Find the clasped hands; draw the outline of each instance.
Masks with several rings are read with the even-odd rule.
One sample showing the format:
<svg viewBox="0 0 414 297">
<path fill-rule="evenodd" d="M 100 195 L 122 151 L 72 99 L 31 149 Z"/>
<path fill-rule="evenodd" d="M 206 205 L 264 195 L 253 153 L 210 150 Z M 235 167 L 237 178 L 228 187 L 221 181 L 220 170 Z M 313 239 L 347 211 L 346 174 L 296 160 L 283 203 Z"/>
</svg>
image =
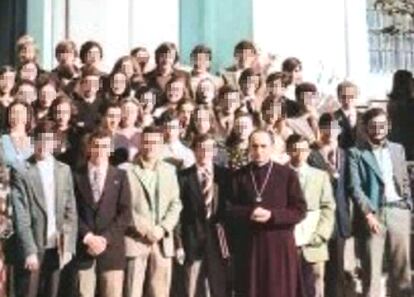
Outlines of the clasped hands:
<svg viewBox="0 0 414 297">
<path fill-rule="evenodd" d="M 250 217 L 251 220 L 258 223 L 264 223 L 268 222 L 271 217 L 272 214 L 271 211 L 261 207 L 256 207 L 253 211 Z"/>
<path fill-rule="evenodd" d="M 162 227 L 158 226 L 154 226 L 146 235 L 147 236 L 145 236 L 148 241 L 152 243 L 156 243 L 160 241 L 165 235 L 165 231 Z"/>
<path fill-rule="evenodd" d="M 94 256 L 98 256 L 99 255 L 105 251 L 107 247 L 107 240 L 102 236 L 96 235 L 92 233 L 88 233 L 84 238 L 83 242 L 88 247 L 87 251 L 90 255 Z"/>
</svg>

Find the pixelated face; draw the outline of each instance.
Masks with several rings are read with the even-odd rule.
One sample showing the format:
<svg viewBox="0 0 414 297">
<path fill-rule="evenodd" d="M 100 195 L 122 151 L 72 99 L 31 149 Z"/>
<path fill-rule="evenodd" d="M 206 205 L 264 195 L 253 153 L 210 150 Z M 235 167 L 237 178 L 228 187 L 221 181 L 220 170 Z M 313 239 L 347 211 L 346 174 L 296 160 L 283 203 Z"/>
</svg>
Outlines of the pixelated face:
<svg viewBox="0 0 414 297">
<path fill-rule="evenodd" d="M 121 120 L 124 125 L 130 127 L 130 126 L 134 126 L 138 118 L 139 113 L 139 109 L 138 105 L 133 102 L 125 102 L 121 107 Z"/>
<path fill-rule="evenodd" d="M 242 91 L 245 95 L 254 96 L 257 89 L 260 83 L 260 77 L 256 75 L 252 75 L 254 76 L 248 76 L 246 80 L 242 83 L 241 88 Z"/>
<path fill-rule="evenodd" d="M 210 63 L 211 64 L 209 55 L 205 53 L 199 53 L 192 57 L 192 61 L 194 69 L 197 72 L 204 73 L 202 72 L 207 72 L 210 67 Z"/>
<path fill-rule="evenodd" d="M 142 94 L 140 98 L 141 103 L 144 108 L 145 109 L 152 110 L 155 105 L 156 101 L 156 97 L 154 93 L 150 92 L 145 92 L 147 93 Z"/>
<path fill-rule="evenodd" d="M 23 84 L 19 86 L 19 87 L 16 94 L 16 98 L 25 102 L 29 104 L 31 104 L 35 101 L 37 100 L 37 95 L 35 87 L 31 85 L 27 84 Z"/>
<path fill-rule="evenodd" d="M 188 125 L 190 121 L 192 114 L 195 108 L 193 104 L 189 103 L 187 103 L 182 105 L 179 112 L 179 116 L 180 122 L 184 124 L 184 125 Z"/>
<path fill-rule="evenodd" d="M 28 112 L 26 106 L 25 106 L 21 104 L 15 104 L 11 109 L 9 115 L 9 121 L 11 128 L 22 125 L 26 125 L 28 122 Z"/>
<path fill-rule="evenodd" d="M 278 98 L 284 96 L 286 89 L 283 85 L 281 80 L 279 79 L 271 81 L 267 85 L 267 91 L 269 95 L 272 95 Z"/>
<path fill-rule="evenodd" d="M 161 53 L 158 58 L 158 66 L 162 67 L 163 68 L 172 68 L 175 63 L 176 51 L 172 50 L 169 50 L 171 51 L 165 53 Z"/>
<path fill-rule="evenodd" d="M 149 54 L 147 50 L 142 49 L 138 51 L 135 56 L 139 64 L 140 63 L 147 63 L 149 59 Z"/>
<path fill-rule="evenodd" d="M 302 83 L 303 79 L 303 75 L 302 66 L 299 66 L 295 68 L 291 74 L 292 74 L 292 80 L 295 85 Z"/>
<path fill-rule="evenodd" d="M 111 151 L 111 141 L 110 137 L 105 137 L 103 138 L 96 138 L 92 140 L 89 144 L 89 146 L 88 151 L 90 160 L 95 161 L 106 161 L 110 157 Z"/>
<path fill-rule="evenodd" d="M 15 80 L 16 76 L 15 72 L 7 71 L 9 72 L 6 72 L 2 75 L 0 75 L 0 91 L 4 93 L 9 93 L 13 88 L 15 84 Z"/>
<path fill-rule="evenodd" d="M 86 55 L 86 63 L 84 64 L 91 65 L 95 65 L 101 61 L 101 52 L 99 48 L 97 47 L 91 47 L 88 51 Z"/>
<path fill-rule="evenodd" d="M 203 99 L 203 102 L 208 104 L 212 103 L 213 100 L 215 96 L 215 93 L 216 89 L 214 84 L 211 80 L 207 79 L 205 79 L 200 82 L 197 88 L 199 93 Z"/>
<path fill-rule="evenodd" d="M 210 118 L 210 114 L 208 110 L 205 110 L 201 109 L 196 112 L 195 117 L 196 128 L 199 133 L 202 134 L 208 133 L 208 132 L 211 128 Z"/>
<path fill-rule="evenodd" d="M 73 65 L 75 61 L 75 55 L 74 51 L 68 51 L 64 52 L 61 52 L 57 54 L 56 58 L 59 64 L 62 65 Z"/>
<path fill-rule="evenodd" d="M 236 109 L 240 106 L 240 94 L 237 92 L 229 92 L 225 94 L 224 95 L 224 96 L 221 102 L 222 102 L 223 109 L 229 113 L 234 113 Z"/>
<path fill-rule="evenodd" d="M 106 127 L 111 131 L 114 131 L 118 129 L 121 119 L 121 109 L 117 107 L 112 107 L 107 110 L 107 111 L 104 118 Z"/>
<path fill-rule="evenodd" d="M 100 87 L 100 83 L 99 78 L 100 77 L 91 75 L 83 78 L 81 82 L 81 90 L 84 96 L 84 97 L 89 98 L 96 96 L 96 94 L 98 91 Z"/>
<path fill-rule="evenodd" d="M 21 64 L 26 62 L 33 61 L 35 60 L 36 54 L 35 46 L 33 44 L 29 43 L 28 43 L 24 46 L 23 46 L 18 54 L 19 60 Z"/>
<path fill-rule="evenodd" d="M 339 135 L 341 131 L 338 121 L 332 121 L 330 124 L 324 125 L 320 127 L 321 139 L 322 139 L 329 142 L 332 141 L 337 140 Z"/>
<path fill-rule="evenodd" d="M 38 69 L 35 63 L 28 63 L 24 65 L 23 65 L 21 69 L 20 70 L 20 75 L 21 79 L 26 80 L 32 81 L 33 83 L 36 79 L 38 74 Z"/>
<path fill-rule="evenodd" d="M 272 152 L 272 148 L 273 146 L 272 141 L 269 134 L 265 132 L 256 132 L 251 136 L 249 144 L 249 150 L 252 161 L 263 164 L 268 162 L 270 159 Z"/>
<path fill-rule="evenodd" d="M 198 164 L 200 164 L 204 166 L 213 163 L 213 161 L 215 153 L 215 144 L 214 140 L 210 139 L 207 140 L 197 144 L 194 149 L 195 158 L 196 158 Z"/>
<path fill-rule="evenodd" d="M 248 68 L 252 66 L 256 58 L 256 56 L 255 52 L 251 49 L 243 49 L 243 50 L 236 53 L 236 61 L 240 68 Z"/>
<path fill-rule="evenodd" d="M 161 149 L 162 151 L 163 141 L 163 135 L 160 133 L 144 133 L 142 137 L 141 148 L 141 152 L 144 158 L 149 159 L 156 159 L 160 157 Z"/>
<path fill-rule="evenodd" d="M 266 110 L 264 110 L 264 115 L 263 113 L 264 120 L 268 123 L 274 123 L 279 119 L 281 118 L 282 114 L 282 107 L 281 103 L 277 102 L 272 102 Z"/>
<path fill-rule="evenodd" d="M 171 121 L 166 123 L 164 126 L 165 138 L 169 141 L 175 141 L 179 139 L 180 133 L 180 129 L 179 120 L 177 119 L 175 119 Z"/>
<path fill-rule="evenodd" d="M 370 120 L 368 123 L 367 128 L 367 133 L 368 137 L 372 142 L 377 143 L 382 141 L 385 140 L 388 134 L 389 129 L 388 120 L 386 116 L 387 115 L 378 115 Z"/>
<path fill-rule="evenodd" d="M 166 91 L 166 95 L 169 103 L 178 103 L 183 96 L 184 94 L 184 82 L 180 80 L 176 81 L 175 81 L 168 86 Z"/>
<path fill-rule="evenodd" d="M 357 99 L 358 93 L 357 89 L 354 87 L 349 86 L 342 89 L 342 90 L 339 94 L 339 98 L 342 108 L 346 110 L 351 108 L 355 107 Z"/>
<path fill-rule="evenodd" d="M 309 144 L 307 141 L 300 141 L 292 145 L 294 146 L 288 150 L 288 153 L 291 159 L 292 164 L 304 164 L 307 160 L 310 153 L 310 149 Z"/>
<path fill-rule="evenodd" d="M 243 140 L 247 140 L 252 132 L 253 132 L 253 125 L 251 117 L 243 116 L 237 118 L 234 123 L 234 132 Z"/>
<path fill-rule="evenodd" d="M 127 60 L 122 63 L 121 68 L 122 72 L 125 73 L 128 78 L 131 78 L 134 74 L 134 68 L 132 62 L 129 60 Z"/>
<path fill-rule="evenodd" d="M 116 73 L 113 77 L 111 81 L 111 86 L 112 90 L 115 95 L 121 95 L 125 92 L 127 84 L 127 77 L 122 73 Z"/>
<path fill-rule="evenodd" d="M 318 94 L 314 92 L 303 92 L 301 96 L 302 96 L 304 105 L 307 107 L 312 107 L 314 108 L 318 106 L 319 101 Z"/>
<path fill-rule="evenodd" d="M 38 157 L 43 158 L 44 158 L 49 155 L 53 154 L 54 151 L 57 146 L 57 140 L 54 133 L 42 133 L 38 135 L 37 135 L 35 139 L 35 152 Z"/>
<path fill-rule="evenodd" d="M 51 85 L 49 84 L 42 87 L 39 94 L 39 99 L 40 105 L 44 108 L 49 108 L 53 102 L 56 98 L 57 94 L 56 89 Z"/>
<path fill-rule="evenodd" d="M 64 102 L 56 106 L 56 116 L 55 114 L 56 121 L 59 126 L 65 126 L 69 123 L 71 116 L 71 107 L 69 103 L 68 102 Z"/>
</svg>

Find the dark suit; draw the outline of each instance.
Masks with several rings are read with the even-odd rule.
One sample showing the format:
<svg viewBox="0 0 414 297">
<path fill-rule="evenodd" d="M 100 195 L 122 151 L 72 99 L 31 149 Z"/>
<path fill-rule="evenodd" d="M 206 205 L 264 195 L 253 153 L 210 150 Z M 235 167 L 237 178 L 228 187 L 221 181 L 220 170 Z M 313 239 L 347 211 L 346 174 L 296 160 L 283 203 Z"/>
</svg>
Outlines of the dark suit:
<svg viewBox="0 0 414 297">
<path fill-rule="evenodd" d="M 89 132 L 93 130 L 97 127 L 100 122 L 102 116 L 103 111 L 106 105 L 106 102 L 102 95 L 99 91 L 96 95 L 96 99 L 91 103 L 86 102 L 82 97 L 75 93 L 73 102 L 78 112 L 76 120 L 77 120 L 77 126 L 78 126 L 85 130 L 85 132 Z"/>
<path fill-rule="evenodd" d="M 186 279 L 188 296 L 192 297 L 199 296 L 204 296 L 205 287 L 203 281 L 208 278 L 210 291 L 213 296 L 226 297 L 226 259 L 223 258 L 225 250 L 225 244 L 221 246 L 217 228 L 224 227 L 224 218 L 225 204 L 229 194 L 229 180 L 230 174 L 228 170 L 222 167 L 214 166 L 214 191 L 211 216 L 207 218 L 206 210 L 200 182 L 197 171 L 197 167 L 195 165 L 180 172 L 179 177 L 180 190 L 183 206 L 183 210 L 181 218 L 181 226 L 183 243 L 186 256 Z"/>
<path fill-rule="evenodd" d="M 80 269 L 85 269 L 91 267 L 95 259 L 97 263 L 97 271 L 118 270 L 123 270 L 125 267 L 125 257 L 124 234 L 126 228 L 130 222 L 130 190 L 128 180 L 124 171 L 109 165 L 107 173 L 102 195 L 98 203 L 94 201 L 88 174 L 86 167 L 74 174 L 75 192 L 77 202 L 79 218 L 79 229 L 77 249 L 77 261 Z M 107 240 L 107 248 L 102 254 L 95 258 L 88 253 L 86 245 L 83 243 L 83 239 L 88 232 L 102 236 Z"/>
<path fill-rule="evenodd" d="M 362 117 L 362 113 L 358 112 L 357 113 L 356 125 L 353 128 L 347 117 L 342 109 L 338 109 L 334 114 L 335 117 L 338 121 L 339 125 L 341 129 L 341 132 L 339 136 L 339 146 L 344 149 L 347 149 L 355 145 L 361 136 L 360 126 Z"/>
</svg>

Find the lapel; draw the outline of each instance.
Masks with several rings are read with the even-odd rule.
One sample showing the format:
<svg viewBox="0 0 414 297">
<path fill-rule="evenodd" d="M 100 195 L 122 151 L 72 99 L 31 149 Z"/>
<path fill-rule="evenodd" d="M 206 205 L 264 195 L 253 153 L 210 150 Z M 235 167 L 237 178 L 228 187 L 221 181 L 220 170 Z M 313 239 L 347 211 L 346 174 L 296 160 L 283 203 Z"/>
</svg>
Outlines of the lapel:
<svg viewBox="0 0 414 297">
<path fill-rule="evenodd" d="M 65 201 L 64 200 L 66 197 L 63 196 L 63 193 L 65 193 L 64 188 L 64 184 L 63 184 L 67 179 L 66 180 L 67 177 L 63 174 L 64 172 L 62 169 L 62 164 L 61 164 L 56 160 L 54 160 L 54 167 L 55 187 L 55 196 L 56 214 L 60 214 L 64 212 L 63 209 Z"/>
<path fill-rule="evenodd" d="M 189 181 L 189 186 L 192 193 L 190 196 L 192 200 L 193 200 L 195 205 L 194 204 L 195 209 L 197 209 L 201 210 L 203 214 L 203 218 L 206 216 L 203 198 L 202 191 L 199 179 L 198 178 L 197 169 L 196 165 L 194 165 L 190 168 Z"/>
<path fill-rule="evenodd" d="M 397 179 L 401 176 L 398 170 L 400 162 L 399 162 L 401 158 L 400 158 L 398 150 L 395 149 L 395 145 L 394 147 L 393 144 L 388 142 L 388 147 L 392 164 L 394 180 L 399 180 Z"/>
<path fill-rule="evenodd" d="M 341 107 L 338 111 L 339 116 L 342 128 L 346 131 L 351 131 L 352 129 L 351 125 L 348 118 L 345 114 Z"/>
<path fill-rule="evenodd" d="M 375 156 L 371 149 L 368 143 L 365 143 L 362 148 L 361 153 L 361 158 L 372 170 L 377 176 L 380 181 L 384 181 L 383 180 L 382 174 Z"/>
<path fill-rule="evenodd" d="M 27 173 L 29 178 L 29 182 L 31 183 L 34 194 L 34 197 L 43 211 L 46 211 L 46 205 L 43 187 L 39 170 L 36 165 L 36 161 L 33 156 L 28 160 L 28 166 Z"/>
<path fill-rule="evenodd" d="M 107 171 L 105 180 L 100 199 L 99 200 L 97 207 L 100 208 L 101 208 L 101 206 L 105 204 L 108 199 L 111 199 L 111 195 L 109 195 L 111 192 L 111 187 L 115 181 L 114 180 L 116 172 L 116 169 L 110 165 L 109 164 Z"/>
<path fill-rule="evenodd" d="M 141 167 L 142 166 L 139 162 L 138 164 L 135 164 L 132 170 L 132 171 L 137 178 L 139 183 L 140 183 L 142 188 L 145 193 L 145 197 L 150 207 L 151 210 L 152 208 L 153 210 L 154 206 L 149 194 L 149 189 L 147 189 L 145 182 L 144 182 L 142 177 L 143 175 L 143 171 Z M 155 190 L 158 191 L 158 190 L 159 189 Z M 160 180 L 159 178 L 158 181 Z M 158 175 L 158 172 L 157 173 Z M 158 188 L 158 185 L 157 186 Z"/>
<path fill-rule="evenodd" d="M 76 173 L 76 177 L 79 191 L 80 191 L 86 203 L 88 203 L 95 210 L 97 206 L 94 200 L 91 185 L 89 179 L 88 170 L 86 165 L 85 167 L 81 169 L 77 175 Z"/>
</svg>

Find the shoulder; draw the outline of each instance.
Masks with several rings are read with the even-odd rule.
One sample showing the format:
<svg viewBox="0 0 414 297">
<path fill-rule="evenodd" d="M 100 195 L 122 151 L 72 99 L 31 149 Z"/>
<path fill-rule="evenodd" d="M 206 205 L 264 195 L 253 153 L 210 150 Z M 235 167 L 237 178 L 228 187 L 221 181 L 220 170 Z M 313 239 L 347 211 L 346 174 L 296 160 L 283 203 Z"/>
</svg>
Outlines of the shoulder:
<svg viewBox="0 0 414 297">
<path fill-rule="evenodd" d="M 404 150 L 404 148 L 400 143 L 388 141 L 388 145 L 390 150 Z"/>
<path fill-rule="evenodd" d="M 315 178 L 322 179 L 329 179 L 329 174 L 324 171 L 320 169 L 310 166 L 308 167 L 309 173 L 310 175 Z"/>
<path fill-rule="evenodd" d="M 176 167 L 162 160 L 160 160 L 157 166 L 158 166 L 159 170 L 164 173 L 172 174 L 176 175 L 177 171 L 176 172 Z"/>
</svg>

